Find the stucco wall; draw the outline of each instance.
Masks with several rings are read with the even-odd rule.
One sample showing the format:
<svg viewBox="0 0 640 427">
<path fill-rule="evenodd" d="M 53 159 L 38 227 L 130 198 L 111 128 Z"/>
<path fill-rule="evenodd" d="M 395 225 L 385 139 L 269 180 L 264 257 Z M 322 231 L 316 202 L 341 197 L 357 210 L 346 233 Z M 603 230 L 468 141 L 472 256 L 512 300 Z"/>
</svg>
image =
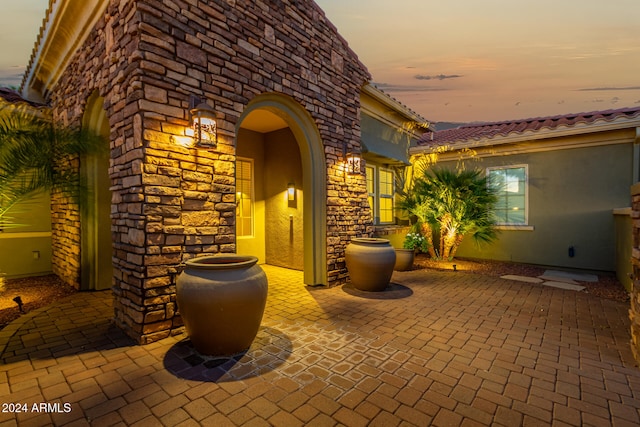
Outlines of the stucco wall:
<svg viewBox="0 0 640 427">
<path fill-rule="evenodd" d="M 10 215 L 14 224 L 19 224 L 19 226 L 6 228 L 0 232 L 0 274 L 6 277 L 16 277 L 48 274 L 52 272 L 51 253 L 51 221 L 49 212 L 50 204 L 49 194 L 41 194 L 21 204 L 17 205 Z"/>
<path fill-rule="evenodd" d="M 286 129 L 265 133 L 259 133 L 241 128 L 238 137 L 238 157 L 253 159 L 254 171 L 254 232 L 252 237 L 237 237 L 237 252 L 257 256 L 260 261 L 273 265 L 302 270 L 304 266 L 303 215 L 303 207 L 304 193 L 302 189 L 302 167 L 298 145 L 290 130 Z M 287 195 L 287 189 L 289 182 L 295 185 L 295 200 L 289 201 Z"/>
<path fill-rule="evenodd" d="M 362 132 L 362 139 L 367 151 L 367 156 L 372 159 L 384 163 L 392 163 L 400 165 L 409 163 L 408 154 L 409 140 L 407 134 L 400 131 L 399 127 L 394 127 L 364 113 L 361 114 Z"/>
<path fill-rule="evenodd" d="M 630 205 L 629 188 L 632 182 L 632 144 L 619 144 L 606 146 L 538 152 L 505 156 L 479 158 L 466 162 L 467 168 L 486 168 L 491 166 L 528 165 L 529 179 L 529 214 L 528 221 L 533 230 L 501 230 L 498 242 L 478 248 L 470 238 L 464 240 L 456 256 L 500 260 L 583 269 L 609 271 L 615 271 L 615 237 L 613 209 Z M 575 247 L 575 257 L 569 257 L 569 247 Z M 451 162 L 441 164 L 451 167 L 455 166 Z"/>
<path fill-rule="evenodd" d="M 266 262 L 270 264 L 300 270 L 304 269 L 303 258 L 303 212 L 304 194 L 302 190 L 302 173 L 300 156 L 297 144 L 288 128 L 280 131 L 268 133 L 265 137 L 265 143 L 267 148 L 265 154 L 265 171 L 264 182 L 266 205 L 265 227 L 266 233 Z M 289 183 L 294 184 L 296 188 L 294 201 L 288 201 L 287 188 Z"/>
</svg>

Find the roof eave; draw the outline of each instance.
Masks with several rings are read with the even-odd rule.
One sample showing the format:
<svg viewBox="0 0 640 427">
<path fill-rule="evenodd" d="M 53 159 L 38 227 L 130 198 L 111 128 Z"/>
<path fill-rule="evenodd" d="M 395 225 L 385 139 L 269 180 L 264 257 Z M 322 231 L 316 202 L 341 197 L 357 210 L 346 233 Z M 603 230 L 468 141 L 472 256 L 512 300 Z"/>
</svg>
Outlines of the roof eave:
<svg viewBox="0 0 640 427">
<path fill-rule="evenodd" d="M 362 87 L 362 92 L 366 94 L 382 104 L 386 106 L 407 119 L 407 121 L 412 121 L 421 124 L 429 124 L 427 120 L 423 117 L 376 87 L 371 83 L 367 83 Z"/>
<path fill-rule="evenodd" d="M 601 119 L 591 123 L 581 123 L 571 126 L 561 126 L 551 129 L 551 128 L 514 133 L 507 135 L 498 135 L 488 138 L 484 138 L 461 140 L 448 143 L 440 143 L 429 145 L 414 146 L 409 149 L 411 155 L 419 154 L 431 151 L 434 147 L 441 146 L 447 146 L 450 152 L 466 148 L 479 148 L 539 140 L 572 136 L 601 132 L 632 128 L 640 129 L 640 116 L 636 116 L 631 118 L 623 117 L 619 117 L 613 120 L 607 120 Z"/>
<path fill-rule="evenodd" d="M 46 102 L 53 88 L 60 78 L 75 53 L 84 42 L 109 3 L 109 0 L 86 0 L 80 1 L 58 0 L 50 0 L 48 9 L 21 84 L 21 93 L 24 98 L 37 102 Z"/>
</svg>

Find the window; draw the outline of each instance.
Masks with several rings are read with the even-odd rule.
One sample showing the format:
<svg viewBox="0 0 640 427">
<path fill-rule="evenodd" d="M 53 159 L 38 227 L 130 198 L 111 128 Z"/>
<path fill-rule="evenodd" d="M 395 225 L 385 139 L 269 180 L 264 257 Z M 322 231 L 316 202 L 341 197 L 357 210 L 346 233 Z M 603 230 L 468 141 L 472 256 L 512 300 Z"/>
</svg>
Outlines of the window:
<svg viewBox="0 0 640 427">
<path fill-rule="evenodd" d="M 515 166 L 500 168 L 492 168 L 488 169 L 489 183 L 496 189 L 498 199 L 494 209 L 498 225 L 528 225 L 528 210 L 527 179 L 528 173 L 526 165 Z"/>
<path fill-rule="evenodd" d="M 239 237 L 253 236 L 253 164 L 251 159 L 242 159 L 238 158 L 236 162 L 236 201 L 237 205 L 236 212 L 236 235 Z"/>
<path fill-rule="evenodd" d="M 379 211 L 380 219 L 380 223 L 390 223 L 394 222 L 394 208 L 393 204 L 394 186 L 393 172 L 389 170 L 379 169 L 379 187 L 380 207 Z"/>
<path fill-rule="evenodd" d="M 368 200 L 372 216 L 374 220 L 376 216 L 375 211 L 376 208 L 375 203 L 375 168 L 371 166 L 366 166 L 366 184 L 368 196 Z"/>
<path fill-rule="evenodd" d="M 374 223 L 379 224 L 389 224 L 394 223 L 395 219 L 394 212 L 394 175 L 393 171 L 374 166 L 366 165 L 366 181 L 369 204 L 374 218 Z"/>
</svg>

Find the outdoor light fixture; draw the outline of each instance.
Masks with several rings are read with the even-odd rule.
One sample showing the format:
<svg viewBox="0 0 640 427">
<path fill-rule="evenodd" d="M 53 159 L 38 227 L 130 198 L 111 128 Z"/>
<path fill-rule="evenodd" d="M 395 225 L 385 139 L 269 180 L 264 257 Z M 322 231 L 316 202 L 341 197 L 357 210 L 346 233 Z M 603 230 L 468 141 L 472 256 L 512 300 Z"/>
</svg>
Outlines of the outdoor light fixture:
<svg viewBox="0 0 640 427">
<path fill-rule="evenodd" d="M 355 175 L 360 174 L 361 168 L 361 159 L 359 155 L 354 153 L 349 153 L 346 157 L 347 173 L 351 175 Z"/>
<path fill-rule="evenodd" d="M 191 101 L 194 106 L 190 109 L 192 130 L 196 144 L 209 147 L 215 147 L 217 143 L 217 127 L 215 111 L 205 100 L 201 100 L 195 97 L 192 97 Z"/>
<path fill-rule="evenodd" d="M 288 201 L 294 201 L 295 199 L 295 184 L 293 183 L 289 183 L 287 187 L 287 193 Z"/>
<path fill-rule="evenodd" d="M 22 302 L 21 296 L 15 296 L 17 297 L 13 298 L 13 301 L 18 305 L 20 313 L 24 313 L 23 304 L 23 300 Z"/>
<path fill-rule="evenodd" d="M 347 174 L 351 175 L 355 175 L 360 174 L 361 170 L 361 158 L 359 154 L 352 152 L 347 152 L 347 148 L 346 143 L 343 143 L 342 152 L 343 157 Z"/>
</svg>

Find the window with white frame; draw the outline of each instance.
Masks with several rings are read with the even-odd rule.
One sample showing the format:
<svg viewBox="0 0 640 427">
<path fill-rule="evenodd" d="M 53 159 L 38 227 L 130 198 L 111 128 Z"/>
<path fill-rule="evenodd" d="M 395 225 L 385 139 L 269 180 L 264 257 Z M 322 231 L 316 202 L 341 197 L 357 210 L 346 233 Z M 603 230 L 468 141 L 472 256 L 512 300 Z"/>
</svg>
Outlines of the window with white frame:
<svg viewBox="0 0 640 427">
<path fill-rule="evenodd" d="M 366 171 L 366 184 L 368 197 L 369 207 L 370 205 L 371 214 L 374 220 L 376 216 L 375 211 L 376 211 L 375 196 L 375 167 L 367 165 L 365 169 Z"/>
<path fill-rule="evenodd" d="M 242 159 L 238 158 L 236 162 L 236 201 L 237 205 L 236 212 L 236 235 L 239 237 L 247 237 L 253 235 L 253 181 L 253 161 L 250 159 Z"/>
<path fill-rule="evenodd" d="M 381 224 L 394 222 L 394 205 L 393 201 L 394 193 L 394 184 L 393 173 L 391 170 L 379 169 L 379 193 L 380 203 L 379 215 Z"/>
<path fill-rule="evenodd" d="M 488 168 L 489 184 L 496 190 L 497 202 L 494 207 L 494 213 L 497 219 L 497 225 L 528 225 L 528 169 L 527 165 L 516 165 L 514 166 Z"/>
<path fill-rule="evenodd" d="M 366 180 L 369 204 L 374 218 L 374 223 L 379 224 L 391 224 L 395 222 L 394 209 L 394 175 L 393 171 L 372 165 L 366 165 Z"/>
</svg>

